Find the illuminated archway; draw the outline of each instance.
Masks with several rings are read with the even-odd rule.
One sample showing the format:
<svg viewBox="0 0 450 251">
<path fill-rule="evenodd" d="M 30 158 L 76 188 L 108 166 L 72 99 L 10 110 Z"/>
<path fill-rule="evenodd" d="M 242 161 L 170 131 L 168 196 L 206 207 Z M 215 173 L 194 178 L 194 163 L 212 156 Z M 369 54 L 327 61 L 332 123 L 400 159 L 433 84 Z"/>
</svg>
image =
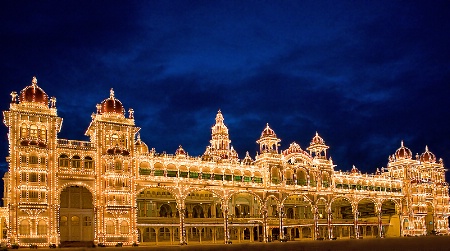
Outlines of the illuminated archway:
<svg viewBox="0 0 450 251">
<path fill-rule="evenodd" d="M 60 233 L 60 238 L 61 242 L 70 241 L 94 241 L 94 209 L 92 193 L 86 188 L 81 186 L 68 186 L 61 191 L 60 198 L 60 217 L 59 221 Z"/>
</svg>

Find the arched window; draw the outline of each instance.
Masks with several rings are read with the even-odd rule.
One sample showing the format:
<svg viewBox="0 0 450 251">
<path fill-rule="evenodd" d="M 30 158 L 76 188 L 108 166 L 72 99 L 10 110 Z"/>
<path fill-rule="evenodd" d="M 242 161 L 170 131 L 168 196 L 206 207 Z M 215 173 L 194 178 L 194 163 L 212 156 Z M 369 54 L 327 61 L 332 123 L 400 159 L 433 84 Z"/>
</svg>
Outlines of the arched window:
<svg viewBox="0 0 450 251">
<path fill-rule="evenodd" d="M 160 217 L 171 217 L 172 215 L 172 210 L 170 206 L 166 204 L 163 204 L 160 208 Z"/>
<path fill-rule="evenodd" d="M 107 220 L 106 227 L 106 233 L 109 234 L 114 234 L 115 232 L 114 226 L 114 222 L 110 220 L 108 222 Z"/>
<path fill-rule="evenodd" d="M 20 234 L 23 235 L 29 235 L 30 233 L 30 226 L 28 220 L 22 220 L 20 223 Z"/>
<path fill-rule="evenodd" d="M 37 234 L 40 235 L 46 235 L 47 233 L 47 229 L 46 222 L 44 220 L 40 220 L 38 223 Z"/>
<path fill-rule="evenodd" d="M 20 137 L 23 138 L 27 138 L 28 134 L 27 132 L 28 132 L 27 126 L 26 124 L 22 124 L 21 126 L 20 133 Z"/>
<path fill-rule="evenodd" d="M 61 167 L 65 167 L 65 168 L 69 167 L 69 159 L 67 155 L 63 154 L 61 154 L 59 158 L 59 166 Z"/>
<path fill-rule="evenodd" d="M 60 226 L 67 226 L 68 220 L 67 216 L 61 216 L 60 222 Z"/>
<path fill-rule="evenodd" d="M 33 125 L 30 126 L 30 138 L 33 139 L 38 139 L 38 130 L 37 126 L 33 124 Z"/>
<path fill-rule="evenodd" d="M 72 157 L 72 168 L 81 168 L 81 158 L 78 156 L 76 155 Z"/>
<path fill-rule="evenodd" d="M 44 142 L 46 142 L 47 133 L 46 132 L 46 128 L 43 126 L 41 126 L 40 129 L 39 139 Z"/>
<path fill-rule="evenodd" d="M 80 224 L 80 218 L 77 216 L 72 216 L 71 219 L 71 225 L 74 226 L 79 226 Z"/>
<path fill-rule="evenodd" d="M 86 156 L 84 159 L 84 168 L 87 169 L 93 169 L 94 167 L 94 163 L 93 159 L 89 156 Z"/>
<path fill-rule="evenodd" d="M 129 233 L 128 222 L 126 221 L 122 221 L 120 226 L 120 230 L 121 234 L 127 234 Z"/>
</svg>

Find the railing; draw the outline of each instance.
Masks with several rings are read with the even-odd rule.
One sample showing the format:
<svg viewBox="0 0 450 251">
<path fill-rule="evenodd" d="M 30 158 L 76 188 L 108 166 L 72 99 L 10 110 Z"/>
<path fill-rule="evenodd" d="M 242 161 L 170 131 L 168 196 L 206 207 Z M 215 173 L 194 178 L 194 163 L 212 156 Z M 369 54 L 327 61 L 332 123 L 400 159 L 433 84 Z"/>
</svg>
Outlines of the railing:
<svg viewBox="0 0 450 251">
<path fill-rule="evenodd" d="M 87 141 L 70 140 L 66 139 L 58 139 L 57 142 L 60 147 L 77 148 L 92 148 L 94 147 L 92 143 Z"/>
</svg>

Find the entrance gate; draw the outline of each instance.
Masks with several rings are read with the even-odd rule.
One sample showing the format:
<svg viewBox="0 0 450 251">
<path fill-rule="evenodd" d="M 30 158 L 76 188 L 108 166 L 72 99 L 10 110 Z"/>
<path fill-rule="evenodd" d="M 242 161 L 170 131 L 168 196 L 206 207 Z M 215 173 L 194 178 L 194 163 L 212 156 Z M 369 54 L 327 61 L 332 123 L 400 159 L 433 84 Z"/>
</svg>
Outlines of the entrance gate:
<svg viewBox="0 0 450 251">
<path fill-rule="evenodd" d="M 68 241 L 93 241 L 94 237 L 94 214 L 92 194 L 86 188 L 78 186 L 72 186 L 64 189 L 61 193 L 60 202 L 61 202 L 60 209 L 60 235 L 61 242 Z"/>
</svg>

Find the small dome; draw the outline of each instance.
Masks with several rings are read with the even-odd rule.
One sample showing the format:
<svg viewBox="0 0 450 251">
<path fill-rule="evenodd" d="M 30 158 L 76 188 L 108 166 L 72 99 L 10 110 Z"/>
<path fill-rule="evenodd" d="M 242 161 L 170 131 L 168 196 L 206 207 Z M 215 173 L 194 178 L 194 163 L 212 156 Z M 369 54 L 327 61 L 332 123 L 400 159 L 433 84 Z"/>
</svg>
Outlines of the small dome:
<svg viewBox="0 0 450 251">
<path fill-rule="evenodd" d="M 140 134 L 138 134 L 138 137 L 135 143 L 135 148 L 137 152 L 142 154 L 143 153 L 147 153 L 149 152 L 148 147 L 141 139 L 140 136 Z"/>
<path fill-rule="evenodd" d="M 290 144 L 289 148 L 283 151 L 283 155 L 287 155 L 293 153 L 302 153 L 304 152 L 301 148 L 299 144 L 295 142 L 294 142 Z"/>
<path fill-rule="evenodd" d="M 401 141 L 401 147 L 395 152 L 395 156 L 397 160 L 400 159 L 411 159 L 412 157 L 412 153 L 410 149 L 404 146 L 403 141 Z"/>
<path fill-rule="evenodd" d="M 359 171 L 353 164 L 352 170 L 351 168 L 351 173 L 354 174 L 359 173 Z"/>
<path fill-rule="evenodd" d="M 242 162 L 244 165 L 252 165 L 254 161 L 253 160 L 250 156 L 248 151 L 247 150 L 246 155 Z"/>
<path fill-rule="evenodd" d="M 228 156 L 232 159 L 238 159 L 238 154 L 236 150 L 235 150 L 233 146 L 231 146 L 230 152 L 230 156 Z"/>
<path fill-rule="evenodd" d="M 261 134 L 261 138 L 267 137 L 271 137 L 275 138 L 277 137 L 274 131 L 275 130 L 272 130 L 269 126 L 267 122 L 265 129 L 264 129 Z"/>
<path fill-rule="evenodd" d="M 426 163 L 435 163 L 436 161 L 436 157 L 433 153 L 428 150 L 428 145 L 427 147 L 426 145 L 425 152 L 420 155 L 420 161 Z"/>
<path fill-rule="evenodd" d="M 187 154 L 184 149 L 183 149 L 181 145 L 180 145 L 178 149 L 176 150 L 175 155 L 178 156 L 186 156 Z"/>
<path fill-rule="evenodd" d="M 313 138 L 310 145 L 324 145 L 325 143 L 325 142 L 322 137 L 321 138 L 317 132 L 316 131 L 316 135 Z"/>
<path fill-rule="evenodd" d="M 109 98 L 102 101 L 100 111 L 102 113 L 113 113 L 120 114 L 124 115 L 124 112 L 125 110 L 122 104 L 119 100 L 114 97 L 114 92 L 112 88 L 111 88 L 110 92 L 110 96 Z"/>
<path fill-rule="evenodd" d="M 20 103 L 25 102 L 31 102 L 41 104 L 47 106 L 48 104 L 48 95 L 37 85 L 37 81 L 36 77 L 33 77 L 31 85 L 24 88 L 21 92 L 19 98 Z"/>
</svg>

